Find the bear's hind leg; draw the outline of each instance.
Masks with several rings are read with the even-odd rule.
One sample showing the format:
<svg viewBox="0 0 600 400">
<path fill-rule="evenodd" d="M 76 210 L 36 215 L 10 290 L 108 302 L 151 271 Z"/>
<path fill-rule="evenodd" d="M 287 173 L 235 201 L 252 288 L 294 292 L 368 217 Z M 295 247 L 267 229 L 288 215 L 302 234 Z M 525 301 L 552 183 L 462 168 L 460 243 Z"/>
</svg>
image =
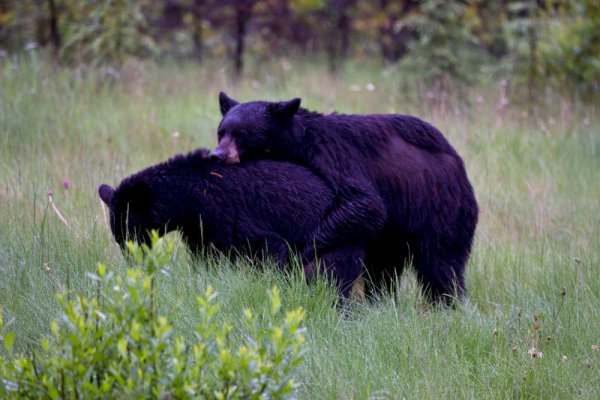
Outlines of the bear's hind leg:
<svg viewBox="0 0 600 400">
<path fill-rule="evenodd" d="M 410 254 L 408 244 L 403 243 L 406 242 L 395 235 L 383 233 L 382 237 L 372 243 L 367 247 L 366 264 L 367 271 L 365 276 L 367 283 L 366 295 L 370 297 L 379 292 L 385 292 L 391 290 L 396 281 L 402 274 L 406 263 L 410 261 Z"/>
<path fill-rule="evenodd" d="M 322 255 L 318 260 L 305 264 L 304 269 L 307 280 L 313 279 L 319 273 L 324 273 L 327 278 L 332 281 L 342 297 L 348 298 L 356 281 L 360 278 L 363 272 L 364 268 L 365 253 L 363 248 L 358 246 L 345 246 L 340 248 L 330 251 Z"/>
</svg>

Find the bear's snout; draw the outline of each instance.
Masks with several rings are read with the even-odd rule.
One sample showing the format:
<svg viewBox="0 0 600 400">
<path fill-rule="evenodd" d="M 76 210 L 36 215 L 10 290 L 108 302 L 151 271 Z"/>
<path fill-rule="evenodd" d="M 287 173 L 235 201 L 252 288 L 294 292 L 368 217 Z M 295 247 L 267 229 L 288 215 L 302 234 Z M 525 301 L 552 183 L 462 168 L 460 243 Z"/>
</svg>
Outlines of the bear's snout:
<svg viewBox="0 0 600 400">
<path fill-rule="evenodd" d="M 226 151 L 218 147 L 211 151 L 209 155 L 211 159 L 216 160 L 225 161 L 227 158 L 227 153 Z"/>
<path fill-rule="evenodd" d="M 209 155 L 212 159 L 217 159 L 230 164 L 240 163 L 240 157 L 235 140 L 228 136 L 225 136 L 219 143 L 217 146 Z"/>
</svg>

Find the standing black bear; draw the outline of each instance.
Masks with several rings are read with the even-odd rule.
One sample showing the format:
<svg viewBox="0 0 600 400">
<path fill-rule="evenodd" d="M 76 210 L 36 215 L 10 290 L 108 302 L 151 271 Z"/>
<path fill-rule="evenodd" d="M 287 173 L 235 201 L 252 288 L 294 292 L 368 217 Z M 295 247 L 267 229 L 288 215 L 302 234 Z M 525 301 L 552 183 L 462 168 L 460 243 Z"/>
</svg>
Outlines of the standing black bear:
<svg viewBox="0 0 600 400">
<path fill-rule="evenodd" d="M 195 251 L 211 246 L 223 252 L 240 252 L 257 256 L 272 256 L 282 267 L 288 260 L 289 246 L 296 250 L 310 240 L 310 236 L 333 204 L 334 196 L 326 184 L 304 167 L 289 163 L 266 160 L 250 162 L 237 166 L 227 166 L 208 158 L 208 150 L 199 150 L 184 156 L 178 156 L 168 161 L 143 170 L 123 180 L 116 190 L 106 184 L 99 187 L 99 197 L 109 206 L 111 230 L 117 242 L 123 247 L 129 238 L 146 243 L 149 239 L 148 231 L 153 229 L 162 233 L 179 229 L 190 248 Z M 364 250 L 356 246 L 341 246 L 322 256 L 321 266 L 334 281 L 343 296 L 348 295 L 352 285 L 363 271 Z M 312 264 L 306 270 L 308 278 L 314 273 Z"/>
<path fill-rule="evenodd" d="M 456 294 L 464 294 L 464 268 L 469 256 L 478 216 L 477 203 L 462 160 L 437 128 L 415 117 L 402 115 L 324 115 L 299 108 L 300 99 L 283 102 L 254 101 L 240 104 L 220 92 L 220 106 L 223 117 L 218 130 L 219 144 L 211 154 L 229 163 L 236 163 L 242 158 L 263 157 L 266 153 L 272 157 L 301 163 L 308 166 L 335 190 L 336 206 L 316 229 L 313 242 L 306 243 L 302 258 L 309 261 L 317 251 L 317 255 L 342 245 L 367 246 L 367 262 L 371 279 L 378 285 L 401 270 L 406 260 L 412 259 L 419 279 L 426 292 L 435 299 L 449 301 Z"/>
</svg>

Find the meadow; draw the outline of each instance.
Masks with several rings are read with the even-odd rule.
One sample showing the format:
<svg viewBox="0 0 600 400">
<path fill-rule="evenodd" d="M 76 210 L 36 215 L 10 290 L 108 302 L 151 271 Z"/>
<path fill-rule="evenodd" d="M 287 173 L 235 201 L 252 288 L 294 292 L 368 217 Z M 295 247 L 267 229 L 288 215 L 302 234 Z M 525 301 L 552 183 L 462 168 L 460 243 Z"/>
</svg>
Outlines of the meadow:
<svg viewBox="0 0 600 400">
<path fill-rule="evenodd" d="M 303 98 L 303 107 L 324 112 L 359 113 L 394 112 L 417 115 L 439 126 L 464 159 L 480 205 L 480 220 L 466 276 L 468 296 L 455 310 L 426 307 L 411 270 L 406 271 L 391 292 L 353 303 L 343 312 L 335 307 L 336 293 L 322 281 L 308 286 L 297 271 L 281 274 L 269 263 L 259 270 L 251 260 L 232 263 L 225 258 L 194 260 L 180 243 L 170 273 L 158 281 L 161 307 L 170 315 L 179 334 L 191 338 L 197 317 L 195 297 L 210 283 L 223 307 L 218 317 L 236 324 L 247 306 L 259 314 L 269 306 L 268 289 L 275 285 L 281 289 L 284 308 L 306 307 L 307 336 L 305 361 L 297 368 L 298 396 L 305 399 L 462 398 L 600 398 L 600 99 L 583 100 L 547 89 L 540 92 L 535 107 L 529 107 L 517 82 L 496 79 L 464 89 L 434 89 L 392 67 L 350 63 L 336 77 L 328 74 L 325 64 L 288 60 L 252 65 L 245 80 L 236 84 L 218 64 L 128 63 L 123 71 L 66 69 L 53 64 L 40 54 L 31 53 L 21 58 L 0 60 L 0 307 L 17 336 L 16 349 L 24 351 L 35 346 L 50 330 L 50 321 L 59 317 L 57 287 L 92 294 L 95 286 L 88 276 L 101 261 L 118 273 L 127 265 L 112 238 L 96 190 L 101 183 L 115 184 L 133 172 L 178 153 L 216 145 L 216 128 L 220 118 L 217 95 L 222 89 L 238 100 Z M 64 218 L 62 222 L 49 199 L 48 191 Z M 234 329 L 233 341 L 243 334 Z"/>
</svg>

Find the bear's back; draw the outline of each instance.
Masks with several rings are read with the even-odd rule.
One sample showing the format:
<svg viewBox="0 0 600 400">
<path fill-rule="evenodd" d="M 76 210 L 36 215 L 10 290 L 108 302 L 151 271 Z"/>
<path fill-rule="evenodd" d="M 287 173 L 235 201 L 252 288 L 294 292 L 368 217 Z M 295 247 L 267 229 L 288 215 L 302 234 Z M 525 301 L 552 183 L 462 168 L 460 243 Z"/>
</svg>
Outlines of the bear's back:
<svg viewBox="0 0 600 400">
<path fill-rule="evenodd" d="M 151 208 L 157 213 L 189 214 L 189 221 L 196 221 L 198 212 L 208 212 L 204 222 L 214 221 L 214 230 L 220 230 L 218 221 L 229 221 L 233 218 L 236 225 L 242 225 L 252 230 L 277 231 L 289 241 L 297 240 L 312 232 L 328 211 L 334 200 L 333 191 L 307 168 L 293 163 L 270 160 L 253 160 L 234 165 L 229 165 L 208 158 L 208 153 L 202 150 L 185 155 L 179 155 L 167 161 L 147 168 L 123 180 L 116 190 L 116 208 L 120 213 L 136 211 L 127 208 L 127 204 L 134 198 L 151 199 Z"/>
<path fill-rule="evenodd" d="M 398 137 L 410 144 L 427 151 L 445 153 L 457 156 L 456 152 L 441 132 L 433 125 L 415 116 L 398 114 L 368 114 L 364 115 L 344 114 L 330 114 L 323 117 L 326 122 L 324 129 L 335 130 L 339 134 L 350 134 L 358 140 L 367 139 L 371 145 L 375 142 L 384 143 L 388 140 L 390 135 Z"/>
</svg>

